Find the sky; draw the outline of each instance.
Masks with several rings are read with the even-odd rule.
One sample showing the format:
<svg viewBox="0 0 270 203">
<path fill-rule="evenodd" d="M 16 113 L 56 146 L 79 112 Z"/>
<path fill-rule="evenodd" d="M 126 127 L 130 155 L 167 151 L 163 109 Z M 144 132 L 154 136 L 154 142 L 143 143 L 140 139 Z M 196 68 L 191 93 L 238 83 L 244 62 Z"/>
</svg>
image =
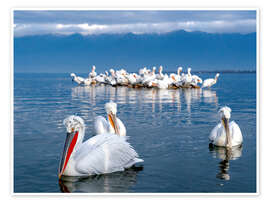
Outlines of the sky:
<svg viewBox="0 0 270 203">
<path fill-rule="evenodd" d="M 169 10 L 91 10 L 93 11 L 85 10 L 14 10 L 14 36 L 17 37 L 33 35 L 52 34 L 59 34 L 68 35 L 77 33 L 82 35 L 105 34 L 116 34 L 129 33 L 138 34 L 157 33 L 159 34 L 166 33 L 178 30 L 184 30 L 189 32 L 196 31 L 200 31 L 210 33 L 239 33 L 244 34 L 256 32 L 256 10 Z"/>
</svg>

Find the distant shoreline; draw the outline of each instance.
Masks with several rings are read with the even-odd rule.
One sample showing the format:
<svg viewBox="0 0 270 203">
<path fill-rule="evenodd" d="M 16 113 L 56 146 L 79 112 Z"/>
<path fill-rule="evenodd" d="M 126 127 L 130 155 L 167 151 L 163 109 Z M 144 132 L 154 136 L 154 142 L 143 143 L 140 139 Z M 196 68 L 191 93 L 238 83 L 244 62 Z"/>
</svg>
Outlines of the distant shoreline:
<svg viewBox="0 0 270 203">
<path fill-rule="evenodd" d="M 192 73 L 256 73 L 256 70 L 199 70 L 197 71 L 192 71 Z M 67 74 L 72 73 L 70 72 L 14 72 L 14 74 Z M 89 73 L 83 72 L 77 72 L 74 70 L 73 72 L 79 74 L 87 74 Z M 173 71 L 164 71 L 164 73 L 172 73 L 176 72 L 175 70 Z M 137 72 L 135 71 L 130 71 L 130 73 L 133 72 Z"/>
</svg>

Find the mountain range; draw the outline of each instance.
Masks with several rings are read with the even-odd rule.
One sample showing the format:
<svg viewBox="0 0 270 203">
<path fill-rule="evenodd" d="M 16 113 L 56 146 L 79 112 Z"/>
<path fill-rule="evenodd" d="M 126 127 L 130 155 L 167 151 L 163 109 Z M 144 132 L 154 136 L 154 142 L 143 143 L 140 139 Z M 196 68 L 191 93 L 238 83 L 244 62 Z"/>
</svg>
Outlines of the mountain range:
<svg viewBox="0 0 270 203">
<path fill-rule="evenodd" d="M 96 65 L 98 73 L 111 68 L 124 68 L 130 71 L 135 71 L 145 66 L 149 67 L 163 65 L 165 71 L 175 71 L 178 66 L 182 66 L 185 70 L 190 66 L 193 71 L 230 70 L 237 71 L 256 70 L 256 33 L 244 34 L 213 34 L 202 32 L 188 32 L 181 30 L 164 34 L 134 34 L 130 33 L 124 34 L 116 34 L 82 35 L 78 34 L 68 35 L 59 35 L 55 34 L 45 35 L 38 35 L 19 37 L 14 37 L 14 72 L 50 72 L 54 73 L 69 72 L 81 73 L 82 72 L 89 72 L 92 65 Z"/>
</svg>

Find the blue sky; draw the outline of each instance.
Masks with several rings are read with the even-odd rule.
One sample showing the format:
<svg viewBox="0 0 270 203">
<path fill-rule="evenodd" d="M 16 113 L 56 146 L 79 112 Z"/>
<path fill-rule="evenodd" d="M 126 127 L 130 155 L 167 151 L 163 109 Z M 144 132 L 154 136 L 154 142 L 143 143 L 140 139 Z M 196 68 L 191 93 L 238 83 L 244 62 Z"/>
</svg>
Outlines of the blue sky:
<svg viewBox="0 0 270 203">
<path fill-rule="evenodd" d="M 95 10 L 91 11 L 87 10 L 75 10 L 14 10 L 14 36 L 21 36 L 47 34 L 62 34 L 67 35 L 77 33 L 85 35 L 110 33 L 108 34 L 132 33 L 136 34 L 155 33 L 165 33 L 181 29 L 187 31 L 201 31 L 211 33 L 240 33 L 244 34 L 254 32 L 256 32 L 256 10 L 197 10 L 193 11 L 189 10 L 146 10 Z"/>
</svg>

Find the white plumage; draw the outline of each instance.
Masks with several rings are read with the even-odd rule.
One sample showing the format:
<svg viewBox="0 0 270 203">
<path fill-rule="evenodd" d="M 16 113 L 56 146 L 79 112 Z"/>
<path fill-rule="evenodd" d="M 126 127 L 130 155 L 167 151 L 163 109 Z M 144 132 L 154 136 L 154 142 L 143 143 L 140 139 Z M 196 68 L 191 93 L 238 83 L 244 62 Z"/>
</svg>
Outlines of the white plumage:
<svg viewBox="0 0 270 203">
<path fill-rule="evenodd" d="M 71 73 L 70 76 L 71 76 L 73 81 L 74 81 L 78 84 L 80 85 L 83 84 L 85 79 L 81 77 L 77 76 L 76 75 L 75 73 Z"/>
<path fill-rule="evenodd" d="M 86 176 L 98 174 L 110 173 L 118 171 L 122 171 L 130 167 L 136 163 L 143 162 L 143 160 L 138 158 L 138 154 L 136 152 L 127 141 L 127 137 L 109 133 L 101 134 L 97 135 L 83 142 L 85 127 L 83 119 L 77 116 L 71 116 L 64 120 L 64 123 L 67 129 L 67 137 L 65 145 L 62 159 L 60 163 L 59 170 L 59 179 L 62 175 L 69 176 Z M 72 145 L 75 143 L 75 146 Z"/>
<path fill-rule="evenodd" d="M 122 121 L 118 118 L 116 117 L 117 109 L 117 104 L 111 101 L 105 104 L 105 108 L 107 115 L 107 121 L 104 117 L 100 116 L 96 117 L 95 120 L 95 130 L 96 134 L 110 133 L 117 134 L 121 136 L 126 136 L 126 130 L 125 126 Z"/>
<path fill-rule="evenodd" d="M 215 85 L 219 76 L 219 73 L 217 73 L 214 80 L 213 78 L 212 78 L 204 80 L 203 83 L 202 88 L 208 87 L 208 88 L 214 85 L 214 83 Z"/>
<path fill-rule="evenodd" d="M 219 110 L 219 114 L 221 121 L 221 122 L 214 127 L 210 134 L 209 139 L 214 145 L 219 146 L 232 148 L 231 147 L 242 145 L 243 139 L 241 131 L 238 125 L 233 121 L 229 122 L 229 120 L 231 116 L 231 109 L 228 107 L 224 107 Z"/>
</svg>

